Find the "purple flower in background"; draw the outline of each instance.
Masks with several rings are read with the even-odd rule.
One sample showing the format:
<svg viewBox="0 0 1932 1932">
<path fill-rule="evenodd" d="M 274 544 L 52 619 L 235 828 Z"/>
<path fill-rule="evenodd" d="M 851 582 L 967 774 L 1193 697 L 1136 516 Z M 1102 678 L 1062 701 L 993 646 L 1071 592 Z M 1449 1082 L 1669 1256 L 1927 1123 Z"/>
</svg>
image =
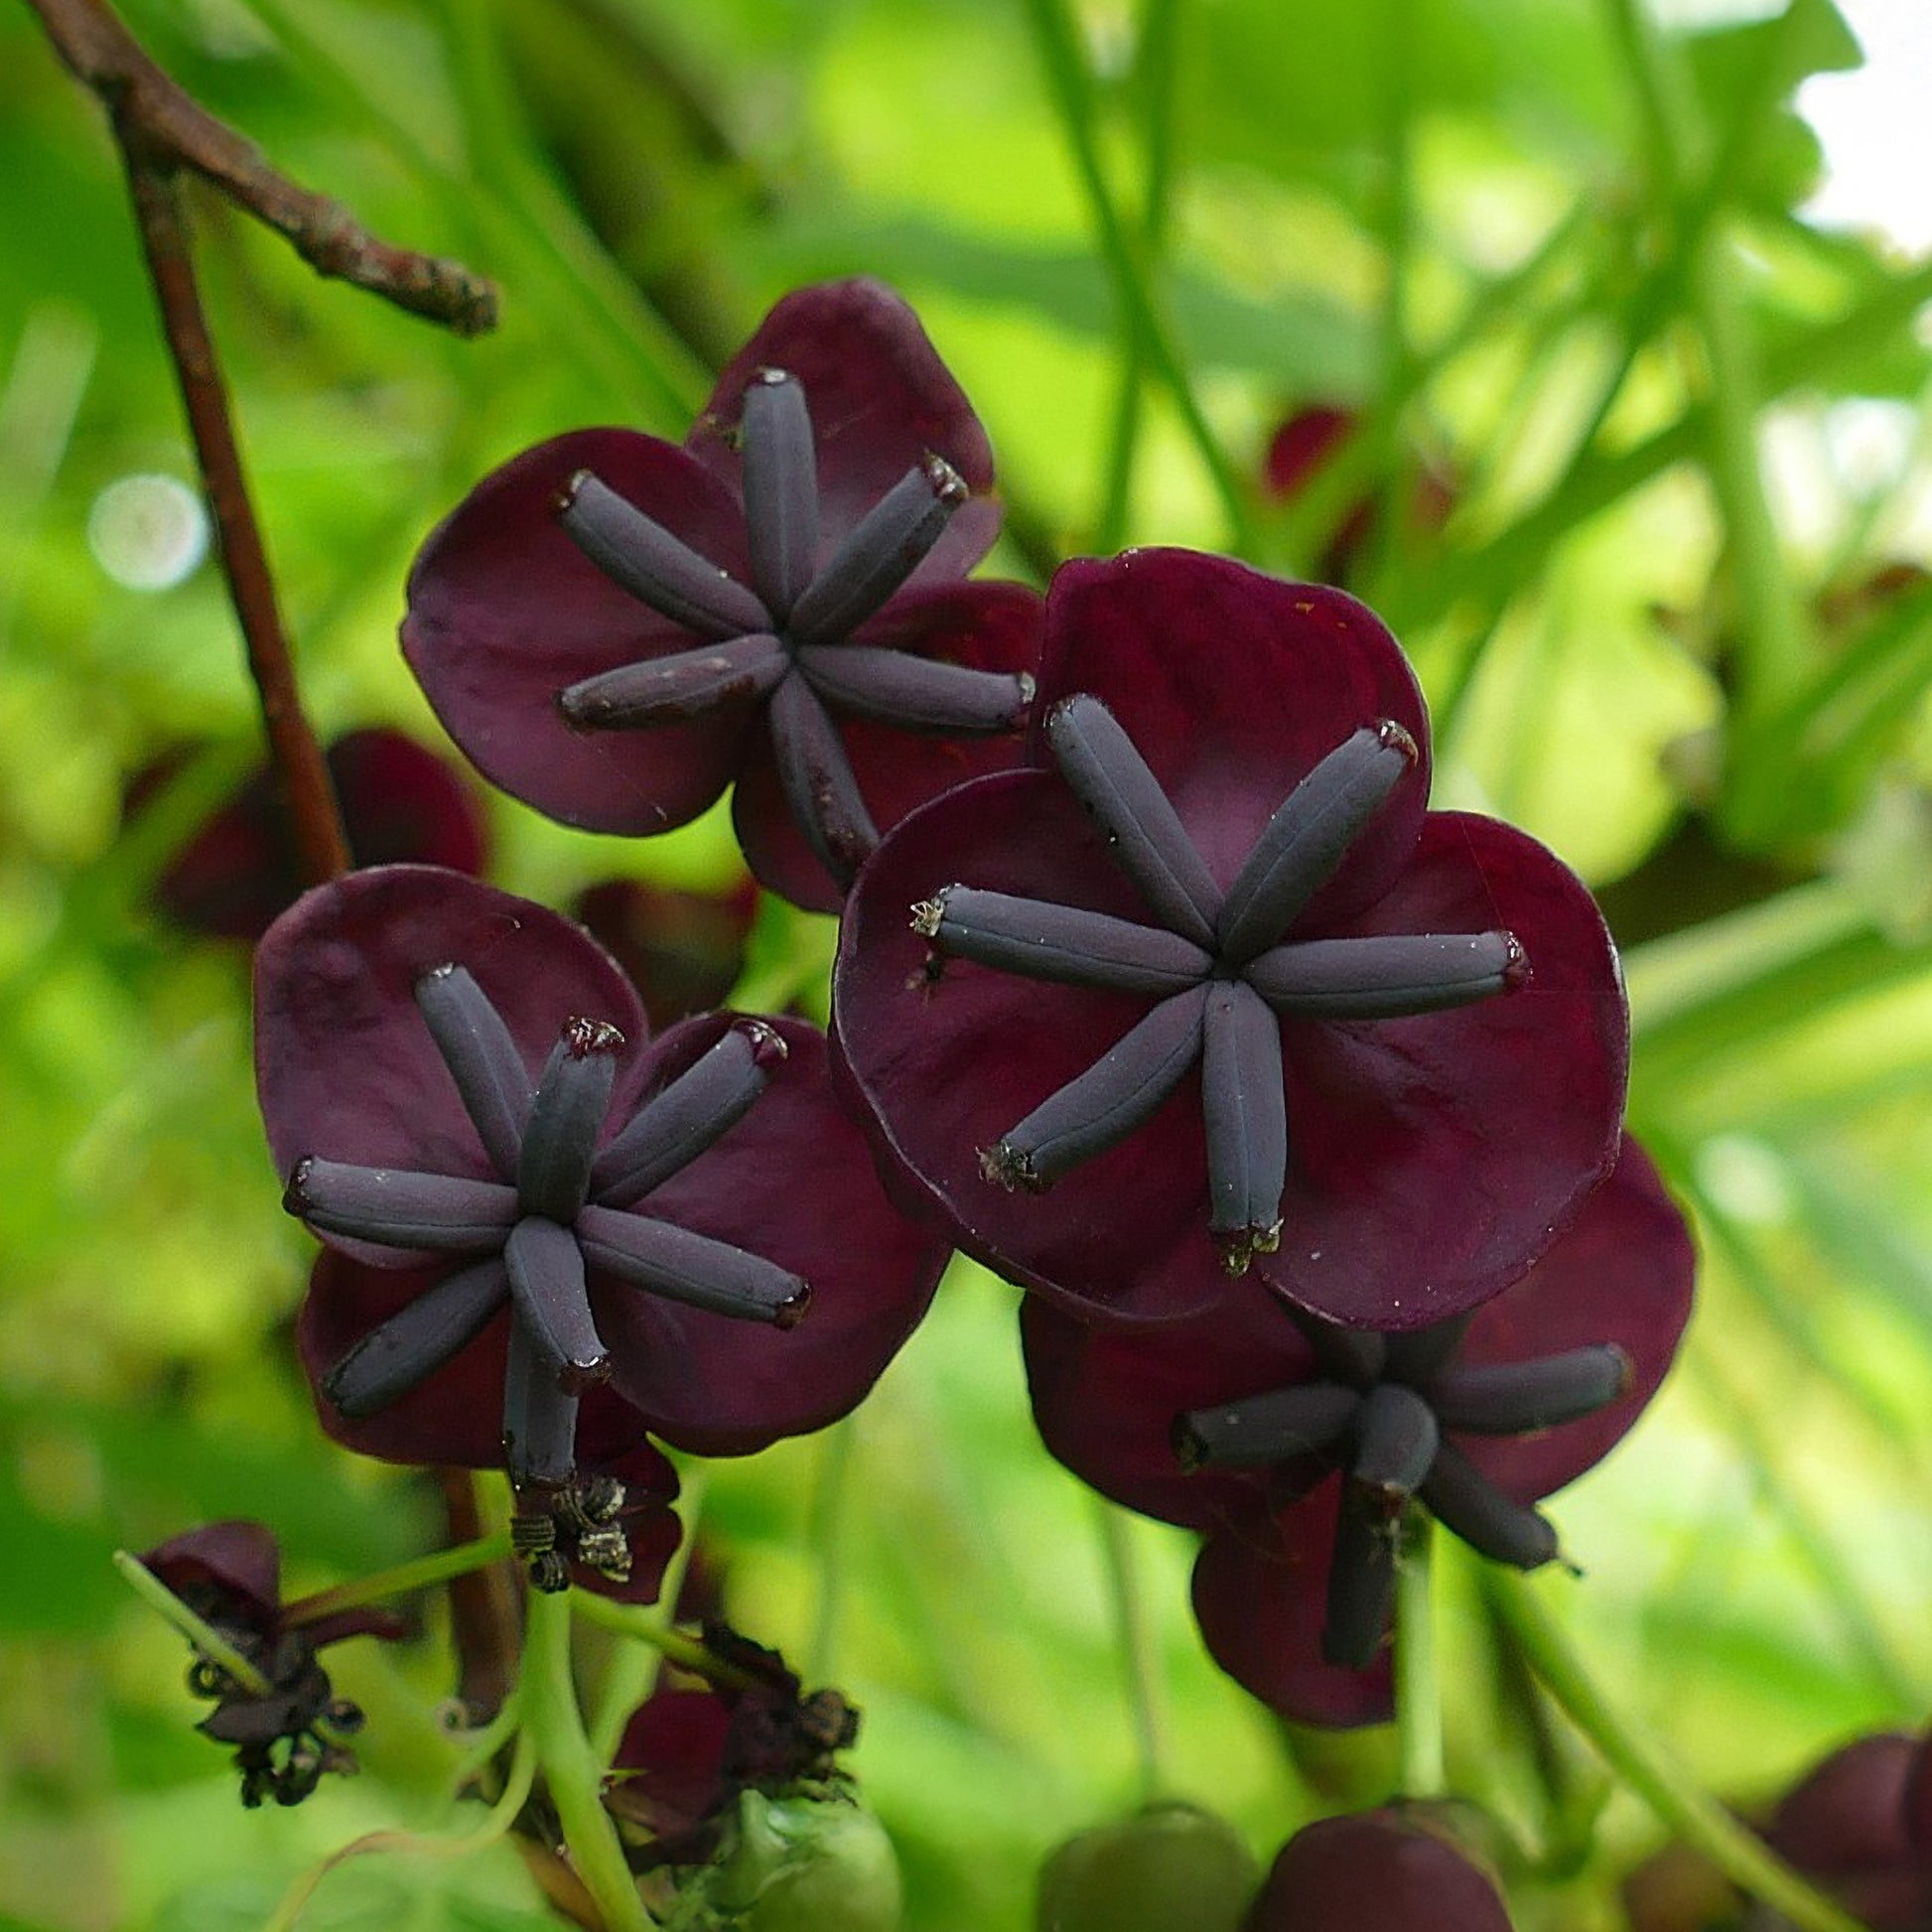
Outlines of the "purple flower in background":
<svg viewBox="0 0 1932 1932">
<path fill-rule="evenodd" d="M 469 783 L 440 757 L 404 734 L 386 727 L 350 731 L 329 747 L 327 760 L 354 860 L 361 867 L 418 861 L 477 876 L 484 870 L 488 844 L 480 805 Z M 284 827 L 279 793 L 271 772 L 261 767 L 181 847 L 155 883 L 155 901 L 176 925 L 210 937 L 256 940 L 304 889 Z M 157 761 L 137 776 L 128 789 L 130 813 L 149 803 L 182 761 L 176 757 Z"/>
<path fill-rule="evenodd" d="M 1333 1319 L 1399 1329 L 1448 1318 L 1504 1288 L 1556 1235 L 1615 1159 L 1627 1061 L 1627 1014 L 1613 950 L 1588 893 L 1545 848 L 1494 819 L 1427 811 L 1428 727 L 1413 672 L 1380 621 L 1343 592 L 1276 581 L 1219 558 L 1150 550 L 1065 566 L 1053 581 L 1029 767 L 962 786 L 905 820 L 882 846 L 850 896 L 833 988 L 839 1069 L 872 1122 L 882 1163 L 908 1199 L 940 1212 L 968 1252 L 1086 1319 L 1173 1318 L 1211 1305 L 1249 1265 L 1289 1299 Z"/>
<path fill-rule="evenodd" d="M 1527 1569 L 1558 1557 L 1556 1533 L 1533 1505 L 1595 1464 L 1634 1423 L 1668 1371 L 1690 1311 L 1694 1257 L 1686 1225 L 1641 1149 L 1627 1140 L 1619 1163 L 1565 1234 L 1518 1282 L 1467 1316 L 1396 1334 L 1337 1327 L 1247 1288 L 1203 1316 L 1154 1329 L 1097 1331 L 1031 1298 L 1021 1316 L 1035 1417 L 1049 1450 L 1085 1481 L 1126 1506 L 1205 1533 L 1194 1581 L 1195 1612 L 1215 1658 L 1254 1694 L 1290 1716 L 1330 1725 L 1375 1722 L 1388 1715 L 1387 1665 L 1376 1657 L 1386 1628 L 1400 1520 L 1414 1499 L 1485 1557 Z"/>
<path fill-rule="evenodd" d="M 805 1023 L 715 1015 L 683 1023 L 653 1042 L 633 989 L 587 933 L 540 906 L 433 868 L 397 867 L 353 875 L 308 895 L 267 934 L 256 960 L 257 1073 L 263 1115 L 290 1205 L 326 1243 L 301 1319 L 301 1344 L 332 1434 L 390 1459 L 508 1465 L 520 1487 L 566 1492 L 555 1521 L 574 1538 L 610 1501 L 590 1480 L 646 1429 L 695 1453 L 739 1454 L 836 1420 L 858 1402 L 923 1313 L 945 1254 L 886 1202 L 859 1133 L 832 1103 L 821 1036 Z"/>
<path fill-rule="evenodd" d="M 999 527 L 986 435 L 904 302 L 879 283 L 857 280 L 804 289 L 780 301 L 726 371 L 683 448 L 620 428 L 573 432 L 526 452 L 484 480 L 427 541 L 411 575 L 403 649 L 450 734 L 491 781 L 562 822 L 613 833 L 653 834 L 695 818 L 735 780 L 734 819 L 753 869 L 766 886 L 801 904 L 831 910 L 882 828 L 952 783 L 1013 763 L 1038 646 L 1039 598 L 1020 585 L 963 582 Z"/>
<path fill-rule="evenodd" d="M 654 1031 L 723 1004 L 743 973 L 747 946 L 758 911 L 759 892 L 749 879 L 727 894 L 704 894 L 632 879 L 612 879 L 590 887 L 575 898 L 570 911 L 619 962 L 638 993 Z"/>
<path fill-rule="evenodd" d="M 215 1700 L 215 1711 L 198 1727 L 214 1739 L 234 1746 L 243 1803 L 252 1809 L 271 1796 L 282 1806 L 297 1804 L 313 1792 L 325 1771 L 353 1771 L 355 1761 L 339 1738 L 359 1728 L 363 1719 L 357 1707 L 338 1698 L 315 1652 L 327 1645 L 357 1634 L 399 1639 L 407 1626 L 394 1612 L 366 1605 L 345 1609 L 298 1626 L 287 1621 L 281 1595 L 279 1544 L 273 1532 L 258 1522 L 227 1520 L 199 1527 L 141 1554 L 138 1562 L 261 1673 L 269 1689 L 261 1694 L 235 1681 L 217 1662 L 199 1655 L 189 1671 L 189 1686 L 197 1696 Z"/>
</svg>

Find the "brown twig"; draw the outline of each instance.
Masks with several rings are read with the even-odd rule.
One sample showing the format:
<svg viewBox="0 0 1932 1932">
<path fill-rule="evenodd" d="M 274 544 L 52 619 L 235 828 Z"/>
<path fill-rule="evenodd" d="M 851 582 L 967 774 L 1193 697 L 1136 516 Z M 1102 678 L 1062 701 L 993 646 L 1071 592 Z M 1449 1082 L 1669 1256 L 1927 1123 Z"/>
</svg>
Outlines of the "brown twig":
<svg viewBox="0 0 1932 1932">
<path fill-rule="evenodd" d="M 271 575 L 250 502 L 215 352 L 200 301 L 174 173 L 151 165 L 123 133 L 123 154 L 141 239 L 177 372 L 214 528 L 220 561 L 243 636 L 274 763 L 288 805 L 301 873 L 307 884 L 320 884 L 347 870 L 351 862 L 336 793 L 319 744 L 303 706 Z"/>
<path fill-rule="evenodd" d="M 65 63 L 108 107 L 124 150 L 158 172 L 186 169 L 203 177 L 238 206 L 284 237 L 323 276 L 341 278 L 466 336 L 486 332 L 496 324 L 497 300 L 493 286 L 459 263 L 386 244 L 366 231 L 341 203 L 303 189 L 272 168 L 256 147 L 200 105 L 157 67 L 103 0 L 28 0 Z"/>
</svg>

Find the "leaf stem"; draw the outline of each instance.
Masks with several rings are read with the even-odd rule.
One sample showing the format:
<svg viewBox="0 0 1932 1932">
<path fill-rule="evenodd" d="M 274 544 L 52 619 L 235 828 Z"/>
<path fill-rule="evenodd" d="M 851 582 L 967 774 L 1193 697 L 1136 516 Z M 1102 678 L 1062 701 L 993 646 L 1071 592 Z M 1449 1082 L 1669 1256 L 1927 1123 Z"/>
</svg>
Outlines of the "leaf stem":
<svg viewBox="0 0 1932 1932">
<path fill-rule="evenodd" d="M 1510 1574 L 1492 1580 L 1492 1599 L 1541 1682 L 1626 1786 L 1689 1846 L 1712 1860 L 1740 1887 L 1786 1918 L 1801 1932 L 1864 1932 L 1856 1920 L 1806 1882 L 1692 1781 L 1648 1736 L 1612 1708 L 1592 1681 L 1574 1645 L 1527 1580 Z"/>
<path fill-rule="evenodd" d="M 526 1595 L 526 1636 L 519 1693 L 525 1727 L 556 1811 L 572 1865 L 596 1902 L 609 1932 L 649 1932 L 649 1922 L 613 1822 L 601 1799 L 606 1766 L 594 1755 L 583 1723 L 572 1666 L 571 1639 L 573 1591 L 547 1592 L 532 1589 Z"/>
<path fill-rule="evenodd" d="M 1162 1695 L 1163 1676 L 1158 1651 L 1147 1614 L 1141 1568 L 1133 1542 L 1133 1518 L 1121 1507 L 1096 1494 L 1091 1497 L 1115 1612 L 1116 1634 L 1139 1759 L 1143 1803 L 1152 1804 L 1173 1786 L 1168 1773 L 1168 1741 Z"/>
<path fill-rule="evenodd" d="M 1146 249 L 1122 216 L 1100 162 L 1090 75 L 1066 0 L 1027 0 L 1048 85 L 1072 153 L 1118 301 L 1147 364 L 1169 390 L 1224 508 L 1234 548 L 1243 555 L 1254 555 L 1256 535 L 1245 488 L 1204 416 L 1174 341 L 1154 297 Z"/>
<path fill-rule="evenodd" d="M 284 1627 L 300 1627 L 354 1607 L 395 1597 L 481 1570 L 508 1555 L 511 1547 L 507 1531 L 484 1536 L 297 1599 L 284 1608 Z"/>
<path fill-rule="evenodd" d="M 1441 1686 L 1438 1664 L 1434 1599 L 1434 1522 L 1425 1509 L 1412 1505 L 1407 1515 L 1396 1579 L 1394 1682 L 1400 1793 L 1407 1799 L 1431 1799 L 1448 1792 Z"/>
</svg>

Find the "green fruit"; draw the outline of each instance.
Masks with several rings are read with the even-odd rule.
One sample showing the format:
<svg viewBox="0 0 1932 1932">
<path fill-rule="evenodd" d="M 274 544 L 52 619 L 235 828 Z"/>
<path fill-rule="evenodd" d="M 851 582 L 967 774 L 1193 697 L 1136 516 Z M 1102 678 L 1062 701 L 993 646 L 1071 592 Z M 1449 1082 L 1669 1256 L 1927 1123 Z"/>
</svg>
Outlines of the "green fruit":
<svg viewBox="0 0 1932 1932">
<path fill-rule="evenodd" d="M 1237 1932 L 1259 1877 L 1257 1865 L 1248 1849 L 1226 1823 L 1188 1804 L 1155 1804 L 1131 1818 L 1081 1833 L 1058 1847 L 1041 1868 L 1035 1924 L 1038 1932 Z"/>
</svg>

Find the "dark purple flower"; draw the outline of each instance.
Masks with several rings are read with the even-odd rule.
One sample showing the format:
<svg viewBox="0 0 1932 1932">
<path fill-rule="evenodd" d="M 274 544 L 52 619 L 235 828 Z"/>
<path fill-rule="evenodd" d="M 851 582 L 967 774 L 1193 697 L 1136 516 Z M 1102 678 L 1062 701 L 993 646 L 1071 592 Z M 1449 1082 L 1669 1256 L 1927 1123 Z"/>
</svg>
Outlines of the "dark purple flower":
<svg viewBox="0 0 1932 1932">
<path fill-rule="evenodd" d="M 211 1659 L 198 1656 L 188 1674 L 194 1694 L 215 1700 L 215 1711 L 198 1727 L 214 1739 L 234 1746 L 243 1803 L 253 1809 L 271 1795 L 279 1805 L 294 1805 L 312 1793 L 326 1771 L 353 1771 L 355 1761 L 340 1740 L 361 1726 L 361 1712 L 338 1697 L 315 1653 L 323 1646 L 359 1634 L 396 1640 L 407 1628 L 395 1613 L 368 1605 L 345 1609 L 298 1626 L 288 1623 L 281 1595 L 279 1544 L 273 1532 L 257 1522 L 229 1520 L 202 1526 L 139 1555 L 140 1563 L 262 1674 L 269 1687 L 265 1695 L 247 1688 Z"/>
<path fill-rule="evenodd" d="M 1035 1416 L 1049 1450 L 1084 1480 L 1130 1507 L 1206 1533 L 1194 1583 L 1196 1614 L 1217 1661 L 1256 1695 L 1293 1717 L 1335 1725 L 1376 1721 L 1387 1715 L 1387 1674 L 1379 1663 L 1401 1518 L 1415 1499 L 1486 1557 L 1530 1569 L 1558 1556 L 1556 1533 L 1533 1505 L 1596 1463 L 1632 1425 L 1668 1370 L 1690 1311 L 1694 1256 L 1685 1223 L 1640 1148 L 1626 1141 L 1622 1159 L 1561 1239 L 1511 1287 L 1465 1317 L 1389 1335 L 1325 1323 L 1251 1288 L 1228 1298 L 1207 1315 L 1154 1329 L 1096 1331 L 1032 1299 L 1021 1313 Z"/>
<path fill-rule="evenodd" d="M 779 1653 L 756 1644 L 720 1622 L 706 1624 L 703 1640 L 721 1680 L 703 1689 L 662 1684 L 632 1716 L 617 1752 L 606 1802 L 615 1815 L 650 1833 L 649 1863 L 680 1864 L 704 1862 L 718 1849 L 725 1824 L 742 1791 L 753 1789 L 771 1796 L 841 1777 L 836 1755 L 856 1743 L 860 1715 L 836 1690 L 803 1694 L 801 1681 Z"/>
<path fill-rule="evenodd" d="M 1245 1932 L 1511 1932 L 1511 1921 L 1494 1880 L 1469 1856 L 1428 1806 L 1391 1806 L 1366 1813 L 1321 1820 L 1299 1831 L 1278 1856 L 1246 1920 Z"/>
<path fill-rule="evenodd" d="M 395 729 L 371 728 L 349 732 L 330 746 L 326 760 L 339 796 L 351 853 L 360 866 L 417 861 L 471 874 L 483 872 L 488 845 L 480 807 L 468 783 L 438 756 Z M 156 883 L 155 899 L 174 924 L 211 937 L 256 940 L 302 891 L 273 775 L 264 767 L 254 772 L 177 853 Z M 149 768 L 129 788 L 130 809 L 138 809 L 171 774 L 172 759 Z"/>
<path fill-rule="evenodd" d="M 428 540 L 412 572 L 403 649 L 450 734 L 493 782 L 563 822 L 612 833 L 654 834 L 695 818 L 736 778 L 735 823 L 756 874 L 771 889 L 802 904 L 830 910 L 885 825 L 958 780 L 1012 764 L 1037 649 L 1039 599 L 1019 585 L 962 581 L 998 531 L 985 433 L 904 302 L 879 283 L 852 281 L 799 290 L 778 304 L 726 370 L 684 448 L 621 429 L 576 431 L 526 452 L 484 480 Z"/>
<path fill-rule="evenodd" d="M 320 1260 L 301 1321 L 302 1346 L 334 1433 L 353 1447 L 396 1459 L 507 1464 L 520 1485 L 566 1490 L 649 1430 L 696 1453 L 742 1453 L 828 1423 L 855 1406 L 922 1314 L 945 1255 L 884 1200 L 861 1135 L 831 1101 L 821 1036 L 805 1023 L 713 1016 L 685 1022 L 652 1043 L 634 991 L 585 932 L 542 907 L 432 868 L 397 867 L 353 875 L 308 895 L 270 930 L 256 959 L 257 1072 L 263 1115 L 290 1204 L 335 1252 Z"/>
<path fill-rule="evenodd" d="M 901 823 L 869 864 L 849 899 L 833 989 L 840 1070 L 870 1119 L 887 1173 L 984 1262 L 1088 1318 L 1173 1318 L 1209 1306 L 1252 1261 L 1272 1288 L 1331 1318 L 1394 1328 L 1424 1325 L 1476 1305 L 1512 1281 L 1569 1220 L 1615 1158 L 1626 1070 L 1627 1015 L 1613 949 L 1587 892 L 1545 848 L 1494 819 L 1426 811 L 1429 765 L 1424 706 L 1406 659 L 1371 612 L 1339 591 L 1279 582 L 1222 559 L 1154 550 L 1065 566 L 1054 579 L 1029 768 L 963 785 Z"/>
<path fill-rule="evenodd" d="M 638 993 L 654 1032 L 723 1004 L 743 973 L 746 948 L 757 912 L 759 894 L 750 880 L 727 894 L 700 894 L 629 879 L 616 879 L 589 888 L 573 902 L 572 913 L 617 960 Z"/>
</svg>

